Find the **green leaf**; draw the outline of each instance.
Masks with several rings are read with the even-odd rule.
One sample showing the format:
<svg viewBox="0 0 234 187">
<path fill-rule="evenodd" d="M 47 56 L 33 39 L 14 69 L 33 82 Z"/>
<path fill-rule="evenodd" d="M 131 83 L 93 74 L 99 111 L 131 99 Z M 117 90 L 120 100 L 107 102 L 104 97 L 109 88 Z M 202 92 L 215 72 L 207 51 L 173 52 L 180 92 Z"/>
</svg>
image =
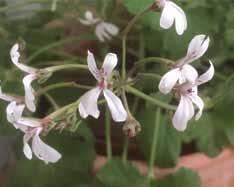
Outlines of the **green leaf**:
<svg viewBox="0 0 234 187">
<path fill-rule="evenodd" d="M 175 130 L 171 124 L 171 121 L 164 117 L 163 116 L 167 116 L 169 114 L 164 114 L 163 113 L 161 123 L 159 129 L 156 151 L 156 165 L 160 166 L 161 167 L 169 167 L 174 166 L 177 162 L 178 158 L 180 154 L 181 146 L 181 141 L 180 134 Z M 136 115 L 142 127 L 142 131 L 141 132 L 137 137 L 137 141 L 139 145 L 141 154 L 148 160 L 149 158 L 152 143 L 153 139 L 153 132 L 152 130 L 155 122 L 156 110 L 147 108 L 142 111 L 141 111 Z"/>
<path fill-rule="evenodd" d="M 142 177 L 137 169 L 130 163 L 128 163 L 124 164 L 121 160 L 117 159 L 113 159 L 113 160 L 108 161 L 104 167 L 97 173 L 97 178 L 100 184 L 99 183 L 99 187 L 144 187 L 145 181 L 144 177 Z"/>
<path fill-rule="evenodd" d="M 158 187 L 194 187 L 200 187 L 201 184 L 200 179 L 197 173 L 189 169 L 183 168 L 180 169 L 174 173 L 167 176 L 159 180 L 158 181 Z"/>
</svg>

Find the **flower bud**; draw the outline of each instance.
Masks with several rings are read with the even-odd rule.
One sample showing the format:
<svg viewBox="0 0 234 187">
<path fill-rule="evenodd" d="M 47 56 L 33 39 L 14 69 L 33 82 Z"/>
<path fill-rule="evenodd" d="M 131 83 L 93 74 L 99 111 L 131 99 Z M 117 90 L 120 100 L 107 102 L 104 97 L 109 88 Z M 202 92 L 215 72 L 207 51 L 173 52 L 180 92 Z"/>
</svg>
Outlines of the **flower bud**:
<svg viewBox="0 0 234 187">
<path fill-rule="evenodd" d="M 125 135 L 131 138 L 136 136 L 141 130 L 141 126 L 139 122 L 134 118 L 133 117 L 129 117 L 124 124 L 122 129 Z"/>
</svg>

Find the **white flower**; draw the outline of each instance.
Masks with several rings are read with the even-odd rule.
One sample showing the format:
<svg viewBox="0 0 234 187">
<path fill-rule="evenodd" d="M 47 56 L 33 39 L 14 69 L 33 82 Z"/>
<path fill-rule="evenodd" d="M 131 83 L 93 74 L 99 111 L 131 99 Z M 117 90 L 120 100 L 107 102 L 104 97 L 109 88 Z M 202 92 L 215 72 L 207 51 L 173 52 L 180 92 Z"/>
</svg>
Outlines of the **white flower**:
<svg viewBox="0 0 234 187">
<path fill-rule="evenodd" d="M 188 121 L 192 119 L 195 115 L 195 120 L 197 120 L 201 117 L 204 106 L 204 102 L 202 100 L 198 95 L 197 90 L 197 86 L 198 86 L 207 82 L 212 79 L 212 78 L 214 74 L 214 68 L 212 63 L 210 61 L 210 66 L 208 70 L 198 78 L 194 84 L 190 83 L 192 82 L 187 82 L 182 84 L 175 88 L 177 93 L 180 97 L 180 101 L 176 111 L 172 119 L 173 125 L 178 131 L 183 131 L 186 129 Z M 195 113 L 194 105 L 198 110 L 196 114 Z"/>
<path fill-rule="evenodd" d="M 32 81 L 33 81 L 38 78 L 37 74 L 38 70 L 34 68 L 28 66 L 24 64 L 20 63 L 20 56 L 19 49 L 19 45 L 17 42 L 12 48 L 10 52 L 11 59 L 14 64 L 21 70 L 29 74 L 27 75 L 23 78 L 23 82 L 25 91 L 25 103 L 27 107 L 30 111 L 35 112 L 36 108 L 35 101 L 35 92 L 31 85 Z"/>
<path fill-rule="evenodd" d="M 24 109 L 24 105 L 20 105 L 15 102 L 12 102 L 8 105 L 7 110 L 7 118 L 9 122 L 13 124 L 15 128 L 21 130 L 24 134 L 23 140 L 24 146 L 23 151 L 26 157 L 31 160 L 32 158 L 32 152 L 41 160 L 42 160 L 46 163 L 54 163 L 58 161 L 61 157 L 61 154 L 59 153 L 53 148 L 46 144 L 41 140 L 39 134 L 43 131 L 43 127 L 42 122 L 38 119 L 34 119 L 30 118 L 22 117 L 22 114 Z M 29 142 L 32 138 L 32 150 L 29 144 Z"/>
<path fill-rule="evenodd" d="M 101 42 L 105 42 L 106 38 L 108 40 L 111 40 L 111 37 L 114 36 L 118 35 L 119 31 L 119 28 L 115 25 L 111 23 L 107 22 L 104 21 L 99 18 L 94 18 L 92 12 L 88 11 L 86 11 L 85 14 L 84 19 L 81 18 L 79 19 L 82 24 L 90 26 L 93 25 L 95 25 L 95 33 L 98 38 Z"/>
<path fill-rule="evenodd" d="M 92 74 L 98 82 L 97 86 L 86 93 L 80 98 L 79 109 L 79 110 L 81 117 L 85 118 L 89 115 L 93 116 L 94 118 L 98 118 L 100 113 L 100 112 L 97 105 L 97 101 L 101 93 L 103 93 L 109 107 L 113 120 L 118 122 L 125 121 L 127 117 L 127 113 L 123 106 L 122 102 L 121 101 L 112 91 L 108 89 L 108 79 L 110 76 L 113 70 L 117 64 L 117 59 L 118 61 L 116 54 L 110 53 L 107 54 L 105 58 L 101 69 L 97 69 L 96 63 L 94 57 L 92 53 L 88 51 L 88 55 L 87 60 L 89 69 Z"/>
<path fill-rule="evenodd" d="M 205 38 L 207 37 L 204 35 L 196 35 L 189 44 L 186 56 L 180 60 L 177 64 L 175 64 L 173 69 L 166 73 L 162 78 L 159 84 L 159 89 L 162 93 L 167 94 L 169 93 L 176 84 L 177 83 L 181 84 L 187 81 L 194 83 L 198 76 L 198 74 L 195 68 L 189 64 L 204 55 L 204 54 L 207 50 L 209 45 L 209 37 Z"/>
<path fill-rule="evenodd" d="M 175 21 L 175 25 L 176 31 L 178 35 L 182 35 L 187 28 L 187 21 L 186 16 L 183 10 L 177 5 L 171 1 L 169 0 L 158 0 L 157 2 L 160 9 L 162 9 L 162 12 L 160 20 L 160 26 L 165 29 L 169 29 L 173 24 Z"/>
</svg>

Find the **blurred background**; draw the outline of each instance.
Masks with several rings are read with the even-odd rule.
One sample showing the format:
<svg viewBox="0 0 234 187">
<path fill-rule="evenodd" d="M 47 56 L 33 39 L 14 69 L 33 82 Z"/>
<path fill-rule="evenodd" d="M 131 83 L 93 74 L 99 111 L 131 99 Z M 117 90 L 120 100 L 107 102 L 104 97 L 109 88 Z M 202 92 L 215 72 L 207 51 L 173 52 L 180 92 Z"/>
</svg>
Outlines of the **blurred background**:
<svg viewBox="0 0 234 187">
<path fill-rule="evenodd" d="M 176 60 L 185 55 L 189 41 L 197 34 L 207 34 L 211 40 L 209 50 L 202 59 L 193 64 L 202 74 L 208 66 L 208 59 L 212 60 L 216 69 L 216 76 L 205 89 L 201 89 L 201 94 L 206 104 L 206 110 L 202 118 L 198 122 L 190 121 L 188 130 L 183 133 L 179 133 L 172 127 L 170 119 L 171 113 L 163 113 L 157 145 L 156 165 L 163 168 L 172 167 L 176 165 L 181 155 L 187 155 L 198 152 L 204 153 L 210 157 L 216 157 L 224 148 L 234 146 L 234 74 L 234 0 L 179 0 L 174 1 L 181 6 L 187 15 L 189 27 L 183 36 L 177 36 L 173 28 L 166 31 L 159 28 L 159 21 L 160 13 L 156 12 L 147 13 L 136 25 L 129 35 L 128 42 L 127 65 L 130 70 L 136 60 L 146 57 L 158 56 Z M 153 1 L 151 0 L 23 0 L 0 0 L 0 73 L 1 87 L 4 92 L 23 95 L 22 73 L 16 69 L 10 60 L 9 53 L 11 46 L 18 41 L 24 41 L 26 45 L 24 57 L 27 64 L 37 68 L 69 63 L 86 63 L 87 48 L 91 50 L 95 55 L 100 63 L 107 52 L 117 53 L 121 63 L 121 33 L 108 42 L 100 43 L 94 34 L 93 29 L 80 24 L 78 18 L 83 16 L 86 10 L 91 10 L 97 16 L 116 24 L 122 30 L 133 16 Z M 22 134 L 14 129 L 7 121 L 5 113 L 6 102 L 0 101 L 0 187 L 10 186 L 15 187 L 27 186 L 34 187 L 48 187 L 54 185 L 61 187 L 114 186 L 118 187 L 143 186 L 139 172 L 131 166 L 125 168 L 116 162 L 99 171 L 95 176 L 93 172 L 93 163 L 97 155 L 105 156 L 104 120 L 103 115 L 97 120 L 89 119 L 64 130 L 51 132 L 44 138 L 48 144 L 56 148 L 63 156 L 59 163 L 47 165 L 35 158 L 30 161 L 25 158 L 22 149 Z M 137 137 L 130 140 L 129 145 L 129 160 L 135 160 L 148 161 L 152 139 L 152 131 L 156 113 L 155 107 L 129 95 L 130 106 L 137 119 L 141 123 L 142 131 Z M 47 82 L 40 85 L 35 84 L 35 88 L 39 89 L 54 83 L 75 81 L 82 84 L 95 85 L 95 80 L 84 71 L 66 70 L 66 71 L 54 74 Z M 48 93 L 56 102 L 59 107 L 76 100 L 84 92 L 80 89 L 68 87 L 54 90 Z M 136 86 L 147 94 L 167 102 L 171 101 L 171 97 L 166 97 L 158 93 L 158 81 L 143 77 L 137 81 Z M 117 156 L 121 154 L 124 138 L 121 125 L 112 123 L 112 137 L 113 153 Z M 54 109 L 45 94 L 39 98 L 36 117 L 43 117 Z M 187 176 L 191 177 L 193 182 L 186 185 L 181 183 L 172 184 L 179 187 L 199 186 L 199 179 L 197 175 L 190 172 Z M 144 71 L 162 74 L 167 71 L 166 67 L 151 65 L 144 67 Z M 161 186 L 173 186 L 168 183 L 162 181 Z M 178 177 L 184 178 L 183 170 L 179 172 Z M 113 185 L 112 181 L 119 181 Z"/>
</svg>

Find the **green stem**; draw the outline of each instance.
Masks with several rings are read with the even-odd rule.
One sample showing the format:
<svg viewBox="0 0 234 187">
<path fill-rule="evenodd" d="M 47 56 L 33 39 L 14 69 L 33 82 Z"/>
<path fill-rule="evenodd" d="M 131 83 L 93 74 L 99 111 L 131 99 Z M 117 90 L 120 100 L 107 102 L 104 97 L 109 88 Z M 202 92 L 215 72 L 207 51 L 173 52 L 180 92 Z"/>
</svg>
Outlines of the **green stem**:
<svg viewBox="0 0 234 187">
<path fill-rule="evenodd" d="M 74 109 L 75 110 L 79 104 L 80 101 L 78 100 L 74 102 L 64 106 L 61 108 L 60 108 L 57 110 L 51 113 L 47 116 L 45 117 L 47 118 L 54 119 L 58 116 L 63 115 L 61 114 L 67 113 L 65 112 L 71 109 Z"/>
<path fill-rule="evenodd" d="M 106 143 L 106 147 L 107 157 L 109 161 L 112 157 L 112 152 L 111 137 L 111 124 L 110 113 L 107 106 L 106 107 L 105 123 L 105 133 Z"/>
<path fill-rule="evenodd" d="M 52 105 L 55 110 L 59 109 L 59 106 L 56 102 L 51 96 L 50 94 L 44 92 L 44 94 L 45 96 Z"/>
<path fill-rule="evenodd" d="M 50 85 L 38 90 L 37 93 L 37 95 L 42 95 L 42 94 L 50 91 L 56 89 L 66 87 L 73 87 L 83 89 L 91 89 L 92 87 L 84 85 L 80 85 L 74 82 L 65 82 L 61 83 L 58 83 Z"/>
<path fill-rule="evenodd" d="M 153 135 L 153 139 L 151 147 L 150 159 L 149 162 L 148 178 L 149 182 L 153 177 L 154 179 L 154 168 L 156 153 L 156 149 L 158 137 L 160 124 L 161 111 L 159 107 L 156 112 L 156 117 L 154 125 Z"/>
<path fill-rule="evenodd" d="M 136 75 L 146 77 L 154 79 L 156 79 L 160 80 L 161 78 L 161 76 L 155 73 L 139 73 Z"/>
<path fill-rule="evenodd" d="M 9 10 L 17 8 L 24 6 L 28 4 L 35 3 L 45 3 L 50 1 L 48 0 L 28 0 L 21 2 L 17 2 L 17 3 L 2 7 L 0 7 L 0 13 L 2 13 Z"/>
<path fill-rule="evenodd" d="M 81 69 L 88 70 L 88 66 L 87 65 L 79 64 L 66 64 L 62 65 L 53 66 L 49 67 L 43 69 L 46 71 L 53 72 L 55 72 L 66 69 L 76 69 L 74 68 L 78 69 Z"/>
<path fill-rule="evenodd" d="M 123 81 L 126 77 L 126 35 L 124 35 L 122 39 L 122 75 Z"/>
<path fill-rule="evenodd" d="M 136 15 L 135 16 L 128 24 L 126 28 L 125 28 L 123 32 L 122 43 L 122 78 L 125 79 L 126 77 L 126 46 L 127 36 L 131 29 L 141 16 L 142 16 L 150 10 L 152 6 L 152 3 L 151 5 L 147 7 L 142 11 L 140 12 Z"/>
<path fill-rule="evenodd" d="M 142 92 L 137 89 L 130 86 L 125 86 L 124 88 L 127 92 L 131 93 L 136 96 L 145 100 L 146 101 L 147 101 L 155 105 L 168 110 L 175 110 L 176 108 L 175 106 L 171 105 L 168 104 L 154 98 L 150 96 L 149 96 Z"/>
<path fill-rule="evenodd" d="M 94 37 L 90 35 L 81 35 L 83 36 L 79 36 L 67 38 L 53 43 L 47 45 L 41 48 L 30 56 L 28 58 L 26 62 L 26 64 L 30 64 L 36 57 L 49 50 L 56 47 L 63 45 L 67 43 L 84 40 L 90 39 L 88 40 L 94 39 Z"/>
<path fill-rule="evenodd" d="M 130 137 L 126 136 L 124 138 L 123 150 L 122 155 L 122 161 L 125 165 L 127 163 L 128 155 L 128 150 L 129 142 L 129 138 Z"/>
<path fill-rule="evenodd" d="M 139 67 L 140 66 L 144 65 L 148 63 L 158 63 L 162 64 L 171 65 L 175 64 L 175 62 L 169 59 L 158 57 L 148 57 L 146 58 L 145 58 L 135 62 L 135 66 Z"/>
<path fill-rule="evenodd" d="M 128 154 L 129 138 L 126 136 L 125 136 L 123 146 L 122 159 L 123 163 L 125 163 L 126 165 L 127 161 Z M 123 90 L 121 94 L 122 94 L 122 97 L 123 103 L 128 114 L 128 116 L 131 116 L 131 114 L 127 100 L 126 94 L 124 90 Z"/>
</svg>

